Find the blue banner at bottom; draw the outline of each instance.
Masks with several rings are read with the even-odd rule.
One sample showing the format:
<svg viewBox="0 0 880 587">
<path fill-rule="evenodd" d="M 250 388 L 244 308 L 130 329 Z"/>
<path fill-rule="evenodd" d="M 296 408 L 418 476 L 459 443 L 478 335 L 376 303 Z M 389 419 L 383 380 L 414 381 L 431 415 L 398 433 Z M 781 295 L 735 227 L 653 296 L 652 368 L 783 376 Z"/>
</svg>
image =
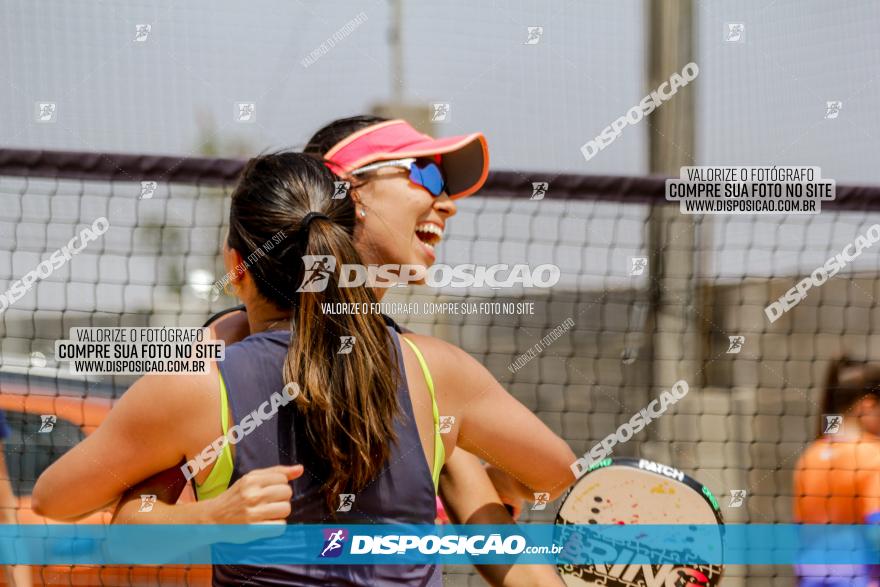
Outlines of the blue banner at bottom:
<svg viewBox="0 0 880 587">
<path fill-rule="evenodd" d="M 609 564 L 880 564 L 880 525 L 639 525 L 617 526 L 591 525 L 363 525 L 265 525 L 236 526 L 198 525 L 151 525 L 104 526 L 60 525 L 0 525 L 0 564 L 58 565 L 87 564 L 233 564 L 237 565 L 324 564 L 565 564 L 570 565 Z"/>
</svg>

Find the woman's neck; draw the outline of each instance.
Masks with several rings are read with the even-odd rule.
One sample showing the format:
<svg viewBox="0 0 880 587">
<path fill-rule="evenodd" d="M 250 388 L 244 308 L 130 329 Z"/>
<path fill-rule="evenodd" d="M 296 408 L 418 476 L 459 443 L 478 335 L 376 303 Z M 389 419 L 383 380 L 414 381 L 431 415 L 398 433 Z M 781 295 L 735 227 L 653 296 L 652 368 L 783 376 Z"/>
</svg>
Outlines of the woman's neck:
<svg viewBox="0 0 880 587">
<path fill-rule="evenodd" d="M 291 317 L 291 312 L 280 310 L 272 305 L 265 303 L 256 303 L 252 304 L 246 303 L 247 317 L 251 334 L 270 330 L 289 329 Z"/>
</svg>

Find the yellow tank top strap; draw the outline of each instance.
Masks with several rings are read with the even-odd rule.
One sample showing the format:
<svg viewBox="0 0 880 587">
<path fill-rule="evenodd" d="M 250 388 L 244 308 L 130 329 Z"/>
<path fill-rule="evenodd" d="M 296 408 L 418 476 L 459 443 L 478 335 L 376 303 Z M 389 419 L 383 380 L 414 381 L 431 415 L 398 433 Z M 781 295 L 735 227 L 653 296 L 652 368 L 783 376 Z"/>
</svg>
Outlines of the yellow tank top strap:
<svg viewBox="0 0 880 587">
<path fill-rule="evenodd" d="M 433 380 L 425 359 L 418 347 L 410 340 L 405 337 L 401 337 L 412 349 L 418 360 L 431 396 L 434 431 L 434 460 L 432 470 L 432 478 L 436 491 L 439 484 L 439 475 L 445 461 L 445 449 L 440 435 L 439 412 Z M 228 488 L 231 480 L 233 469 L 233 462 L 230 445 L 226 443 L 223 448 L 211 471 L 203 484 L 196 483 L 196 497 L 201 500 L 213 498 L 220 494 Z M 221 403 L 221 428 L 224 435 L 228 434 L 228 414 L 229 410 L 228 395 L 222 375 L 219 375 Z"/>
<path fill-rule="evenodd" d="M 432 377 L 425 359 L 415 343 L 404 336 L 400 336 L 410 347 L 416 355 L 422 371 L 431 397 L 434 429 L 434 459 L 432 471 L 432 477 L 436 491 L 438 487 L 440 472 L 445 461 L 445 449 L 440 434 L 440 428 L 439 413 L 433 381 Z"/>
<path fill-rule="evenodd" d="M 196 495 L 199 500 L 209 499 L 217 496 L 229 487 L 233 471 L 233 462 L 230 444 L 226 442 L 211 471 L 203 484 L 196 483 Z M 229 409 L 227 389 L 222 374 L 219 374 L 221 409 L 221 428 L 224 436 L 228 433 L 229 425 Z"/>
</svg>

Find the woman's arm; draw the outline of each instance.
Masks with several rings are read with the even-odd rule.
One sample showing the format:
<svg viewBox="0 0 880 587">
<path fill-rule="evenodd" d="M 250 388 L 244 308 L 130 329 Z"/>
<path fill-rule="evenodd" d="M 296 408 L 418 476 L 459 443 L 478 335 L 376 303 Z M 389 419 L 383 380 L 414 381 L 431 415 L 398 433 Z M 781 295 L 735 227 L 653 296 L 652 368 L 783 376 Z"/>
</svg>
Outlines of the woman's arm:
<svg viewBox="0 0 880 587">
<path fill-rule="evenodd" d="M 568 444 L 551 430 L 534 414 L 505 390 L 488 370 L 466 352 L 437 338 L 408 334 L 422 351 L 433 373 L 441 405 L 441 416 L 452 416 L 456 417 L 451 433 L 456 445 L 491 463 L 515 479 L 519 485 L 514 487 L 523 499 L 534 501 L 534 493 L 548 493 L 551 500 L 557 498 L 576 480 L 571 468 L 576 458 Z"/>
<path fill-rule="evenodd" d="M 165 495 L 170 504 L 175 501 L 182 487 L 177 490 L 177 495 L 171 495 L 175 477 L 180 475 L 179 466 L 187 447 L 194 447 L 196 453 L 214 439 L 209 431 L 219 427 L 219 390 L 216 371 L 212 369 L 210 373 L 202 375 L 147 375 L 136 382 L 123 396 L 99 428 L 45 471 L 38 481 L 33 493 L 33 507 L 38 513 L 59 519 L 74 519 L 113 504 L 124 493 L 128 491 L 117 512 L 127 518 L 132 507 L 139 510 L 141 494 Z M 231 311 L 210 322 L 211 338 L 231 344 L 247 336 L 249 332 L 245 311 Z M 213 421 L 199 418 L 206 413 L 218 415 Z M 132 488 L 155 474 L 158 478 Z M 70 496 L 65 496 L 63 491 L 71 491 Z M 171 483 L 171 487 L 164 487 L 162 483 Z"/>
<path fill-rule="evenodd" d="M 455 450 L 447 460 L 440 478 L 440 494 L 453 523 L 464 524 L 516 524 L 512 518 L 496 492 L 479 459 L 463 450 Z M 475 565 L 478 571 L 491 586 L 500 587 L 564 586 L 552 565 L 515 564 L 517 565 Z"/>
<path fill-rule="evenodd" d="M 290 513 L 291 481 L 301 476 L 304 471 L 303 465 L 279 466 L 249 471 L 236 481 L 230 488 L 214 498 L 190 503 L 175 503 L 186 485 L 186 481 L 178 468 L 164 471 L 139 484 L 126 492 L 120 501 L 113 518 L 113 524 L 233 524 L 284 523 Z M 148 513 L 140 511 L 141 495 L 156 495 L 156 501 Z"/>
<path fill-rule="evenodd" d="M 169 469 L 158 474 L 130 489 L 122 498 L 113 518 L 113 524 L 210 525 L 200 527 L 194 526 L 187 531 L 185 539 L 157 543 L 153 540 L 133 535 L 132 540 L 142 540 L 143 544 L 137 543 L 113 544 L 119 548 L 112 552 L 123 556 L 147 547 L 153 557 L 173 561 L 188 553 L 200 553 L 200 549 L 219 542 L 238 543 L 279 536 L 284 532 L 286 519 L 291 512 L 290 499 L 292 491 L 289 481 L 303 474 L 302 466 L 278 466 L 250 472 L 237 481 L 229 490 L 214 498 L 197 502 L 174 504 L 187 482 L 178 469 Z M 156 501 L 151 501 L 149 509 L 141 508 L 141 495 L 156 495 Z M 256 524 L 247 533 L 242 533 L 239 525 Z M 235 524 L 228 531 L 216 524 Z"/>
<path fill-rule="evenodd" d="M 192 524 L 211 523 L 210 516 L 203 506 L 197 508 L 197 502 L 176 503 L 188 484 L 179 466 L 158 473 L 130 488 L 121 497 L 113 515 L 111 524 Z M 141 511 L 142 495 L 156 495 L 156 500 L 149 512 Z"/>
<path fill-rule="evenodd" d="M 177 465 L 188 454 L 197 454 L 219 426 L 219 385 L 215 371 L 206 374 L 192 375 L 147 375 L 138 380 L 121 398 L 98 429 L 52 464 L 39 478 L 32 493 L 32 508 L 38 514 L 61 520 L 73 520 L 114 502 L 130 487 L 158 472 Z"/>
<path fill-rule="evenodd" d="M 139 483 L 125 492 L 118 504 L 112 520 L 112 524 L 235 524 L 277 522 L 283 521 L 289 513 L 289 497 L 285 498 L 288 481 L 299 477 L 303 471 L 301 466 L 280 468 L 281 475 L 277 476 L 271 482 L 265 483 L 263 477 L 264 473 L 270 473 L 277 468 L 254 471 L 243 476 L 230 489 L 214 499 L 185 503 L 177 503 L 188 482 L 177 465 Z M 247 337 L 250 333 L 246 312 L 241 307 L 227 310 L 211 318 L 206 325 L 211 330 L 211 338 L 222 341 L 229 346 Z M 141 512 L 141 495 L 156 495 L 157 499 L 150 512 Z M 258 491 L 254 486 L 261 483 L 266 488 Z M 244 494 L 251 500 L 242 498 Z"/>
</svg>

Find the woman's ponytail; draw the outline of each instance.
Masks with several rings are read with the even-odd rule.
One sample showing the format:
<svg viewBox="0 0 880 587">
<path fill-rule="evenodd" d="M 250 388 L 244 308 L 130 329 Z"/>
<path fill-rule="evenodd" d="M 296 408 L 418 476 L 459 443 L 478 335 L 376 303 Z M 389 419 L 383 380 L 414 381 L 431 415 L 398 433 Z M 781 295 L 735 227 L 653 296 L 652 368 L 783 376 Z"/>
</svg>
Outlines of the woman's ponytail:
<svg viewBox="0 0 880 587">
<path fill-rule="evenodd" d="M 245 257 L 280 234 L 285 236 L 248 269 L 260 294 L 275 307 L 291 312 L 293 331 L 284 368 L 284 383 L 297 382 L 301 390 L 296 404 L 304 416 L 307 437 L 322 468 L 323 487 L 329 509 L 334 512 L 339 493 L 355 493 L 366 487 L 385 467 L 395 436 L 394 422 L 400 412 L 397 391 L 399 376 L 398 357 L 382 316 L 370 305 L 377 301 L 370 288 L 339 283 L 343 266 L 362 263 L 353 241 L 356 208 L 351 197 L 333 199 L 336 178 L 317 157 L 294 153 L 281 153 L 255 158 L 248 164 L 232 196 L 228 245 Z M 325 314 L 326 305 L 343 306 L 343 311 Z"/>
<path fill-rule="evenodd" d="M 340 283 L 340 271 L 344 265 L 361 264 L 349 233 L 326 217 L 318 217 L 311 221 L 303 254 L 308 263 L 303 268 L 303 291 L 296 292 L 295 333 L 291 340 L 284 373 L 285 382 L 297 381 L 302 391 L 297 401 L 307 423 L 307 435 L 318 456 L 326 465 L 325 494 L 331 511 L 335 510 L 339 493 L 357 493 L 378 475 L 389 458 L 391 443 L 396 440 L 393 423 L 399 412 L 397 392 L 398 364 L 384 321 L 379 314 L 372 312 L 376 299 L 372 291 L 363 285 L 350 287 Z M 324 313 L 327 307 L 342 308 L 342 312 Z M 311 279 L 320 279 L 307 286 L 306 280 Z"/>
</svg>

